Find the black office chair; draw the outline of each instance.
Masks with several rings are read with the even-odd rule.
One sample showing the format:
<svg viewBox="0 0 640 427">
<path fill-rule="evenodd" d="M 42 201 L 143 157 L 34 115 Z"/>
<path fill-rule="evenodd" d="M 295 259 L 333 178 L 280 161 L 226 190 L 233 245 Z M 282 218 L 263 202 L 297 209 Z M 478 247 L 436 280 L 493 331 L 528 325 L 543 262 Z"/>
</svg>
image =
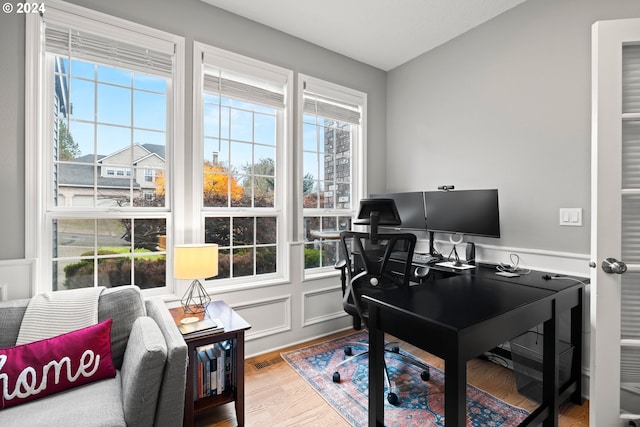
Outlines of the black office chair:
<svg viewBox="0 0 640 427">
<path fill-rule="evenodd" d="M 374 220 L 374 225 L 369 233 L 346 231 L 341 232 L 340 239 L 341 260 L 336 264 L 336 268 L 341 270 L 341 281 L 343 293 L 343 306 L 345 311 L 354 317 L 354 329 L 368 326 L 369 314 L 366 304 L 362 299 L 363 294 L 373 296 L 390 288 L 409 287 L 412 271 L 411 261 L 416 242 L 416 235 L 408 233 L 378 233 L 376 226 L 378 222 Z M 427 364 L 407 353 L 401 351 L 396 342 L 385 343 L 385 352 L 394 353 L 405 362 L 422 369 L 421 377 L 425 382 L 430 378 L 429 368 Z M 333 382 L 340 382 L 339 367 L 357 358 L 368 355 L 368 346 L 365 342 L 348 343 L 344 351 L 348 358 L 336 365 L 333 377 Z M 391 382 L 385 360 L 384 376 L 388 391 L 387 400 L 394 405 L 399 403 L 395 382 Z M 405 254 L 404 261 L 390 262 L 394 251 Z M 352 349 L 356 346 L 367 348 L 366 350 L 354 355 Z M 428 273 L 428 269 L 418 269 L 417 274 L 422 277 Z M 369 202 L 365 200 L 365 205 Z"/>
</svg>

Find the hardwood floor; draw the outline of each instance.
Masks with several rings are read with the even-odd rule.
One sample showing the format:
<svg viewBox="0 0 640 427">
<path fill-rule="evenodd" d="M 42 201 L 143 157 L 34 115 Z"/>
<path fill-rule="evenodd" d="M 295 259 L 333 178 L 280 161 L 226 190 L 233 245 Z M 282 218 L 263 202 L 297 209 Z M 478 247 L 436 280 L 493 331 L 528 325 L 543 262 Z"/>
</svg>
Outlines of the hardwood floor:
<svg viewBox="0 0 640 427">
<path fill-rule="evenodd" d="M 280 357 L 281 350 L 245 360 L 245 418 L 247 426 L 319 426 L 346 427 L 350 425 Z M 532 411 L 538 405 L 518 394 L 512 370 L 500 366 L 490 362 L 476 359 L 469 362 L 467 366 L 468 382 L 513 405 Z M 196 416 L 196 427 L 227 427 L 236 425 L 234 408 L 234 404 L 228 404 Z M 568 403 L 562 405 L 559 421 L 559 427 L 589 427 L 589 414 L 588 400 L 581 406 Z M 414 354 L 439 369 L 443 369 L 443 361 L 411 345 L 403 344 L 402 349 Z M 353 331 L 346 331 L 328 337 L 288 348 L 281 351 L 290 351 L 317 342 L 351 333 Z"/>
</svg>

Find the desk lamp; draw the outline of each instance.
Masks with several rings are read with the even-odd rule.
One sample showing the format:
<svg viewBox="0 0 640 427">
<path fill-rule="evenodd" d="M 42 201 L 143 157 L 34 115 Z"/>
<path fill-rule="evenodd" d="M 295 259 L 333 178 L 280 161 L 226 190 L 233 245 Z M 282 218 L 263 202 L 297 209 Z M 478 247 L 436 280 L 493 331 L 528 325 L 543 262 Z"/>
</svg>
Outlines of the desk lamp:
<svg viewBox="0 0 640 427">
<path fill-rule="evenodd" d="M 360 200 L 360 206 L 358 214 L 354 224 L 366 225 L 370 225 L 370 239 L 372 244 L 377 244 L 378 240 L 378 225 L 384 225 L 397 226 L 401 225 L 401 219 L 393 199 L 379 198 L 381 199 L 364 199 Z"/>
<path fill-rule="evenodd" d="M 193 279 L 181 300 L 181 303 L 185 313 L 203 313 L 206 309 L 206 305 L 210 302 L 210 298 L 199 279 L 213 277 L 218 274 L 218 244 L 190 244 L 186 245 L 179 245 L 174 247 L 174 278 L 179 279 Z"/>
</svg>

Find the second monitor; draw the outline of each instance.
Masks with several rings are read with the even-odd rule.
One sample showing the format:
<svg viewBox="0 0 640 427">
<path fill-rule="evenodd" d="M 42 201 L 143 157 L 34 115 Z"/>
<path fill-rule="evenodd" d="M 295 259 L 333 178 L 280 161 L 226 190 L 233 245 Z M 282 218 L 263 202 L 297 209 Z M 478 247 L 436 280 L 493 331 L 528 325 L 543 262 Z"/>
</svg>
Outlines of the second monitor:
<svg viewBox="0 0 640 427">
<path fill-rule="evenodd" d="M 394 200 L 401 219 L 401 224 L 390 228 L 406 230 L 421 230 L 423 231 L 427 229 L 427 223 L 425 217 L 425 207 L 424 192 L 404 192 L 400 193 L 372 194 L 370 198 L 388 198 Z"/>
</svg>

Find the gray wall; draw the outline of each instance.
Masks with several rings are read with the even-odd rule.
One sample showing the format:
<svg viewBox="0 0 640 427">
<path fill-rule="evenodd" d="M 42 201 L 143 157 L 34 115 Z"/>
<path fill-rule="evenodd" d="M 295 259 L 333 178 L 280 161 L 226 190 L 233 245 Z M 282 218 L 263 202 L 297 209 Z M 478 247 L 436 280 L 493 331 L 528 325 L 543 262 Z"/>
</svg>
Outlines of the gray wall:
<svg viewBox="0 0 640 427">
<path fill-rule="evenodd" d="M 499 188 L 503 238 L 473 240 L 502 246 L 588 254 L 590 250 L 591 61 L 591 25 L 598 20 L 640 17 L 640 2 L 636 0 L 528 0 L 522 4 L 448 43 L 388 73 L 387 110 L 387 191 L 435 190 L 438 185 L 452 184 L 461 189 Z M 560 207 L 583 207 L 583 227 L 559 227 Z"/>
<path fill-rule="evenodd" d="M 3 59 L 0 63 L 0 96 L 0 201 L 0 234 L 3 242 L 0 246 L 0 259 L 21 259 L 24 255 L 24 137 L 24 30 L 24 17 L 2 13 L 0 17 L 0 51 Z"/>
<path fill-rule="evenodd" d="M 192 77 L 191 57 L 193 40 L 199 41 L 362 91 L 368 93 L 368 139 L 370 152 L 384 152 L 386 132 L 386 73 L 285 34 L 215 8 L 197 0 L 112 0 L 108 2 L 101 0 L 74 0 L 72 3 L 186 37 L 187 62 L 186 75 L 186 124 L 185 141 L 191 141 L 192 105 L 191 81 Z M 3 59 L 0 63 L 0 98 L 2 102 L 0 109 L 0 176 L 2 184 L 0 188 L 0 231 L 4 244 L 0 245 L 0 260 L 24 258 L 24 40 L 25 23 L 23 15 L 1 13 L 0 18 L 0 44 Z M 385 156 L 372 156 L 369 162 L 370 180 L 379 187 L 384 185 Z"/>
</svg>

